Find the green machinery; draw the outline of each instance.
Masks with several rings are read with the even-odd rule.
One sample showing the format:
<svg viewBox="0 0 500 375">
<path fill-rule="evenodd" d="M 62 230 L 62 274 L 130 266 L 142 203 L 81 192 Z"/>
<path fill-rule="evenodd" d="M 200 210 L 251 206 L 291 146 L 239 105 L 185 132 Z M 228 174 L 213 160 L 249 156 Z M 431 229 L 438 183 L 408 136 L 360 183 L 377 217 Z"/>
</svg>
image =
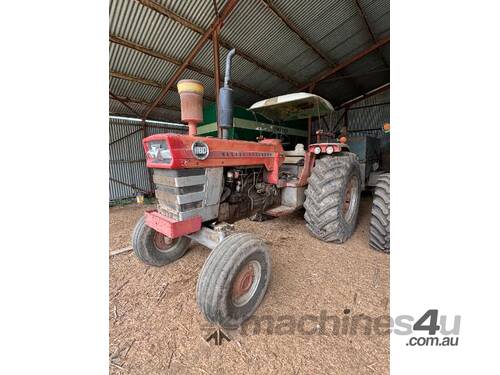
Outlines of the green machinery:
<svg viewBox="0 0 500 375">
<path fill-rule="evenodd" d="M 242 140 L 255 141 L 261 136 L 268 138 L 276 138 L 281 139 L 285 150 L 293 150 L 297 143 L 307 144 L 307 119 L 303 119 L 287 121 L 274 122 L 259 114 L 242 107 L 235 106 L 233 112 L 234 114 L 233 127 L 229 129 L 229 139 L 237 139 Z M 203 116 L 204 122 L 197 126 L 197 136 L 210 136 L 217 137 L 217 126 L 216 122 L 217 114 L 217 108 L 215 104 L 209 104 L 203 108 Z"/>
</svg>

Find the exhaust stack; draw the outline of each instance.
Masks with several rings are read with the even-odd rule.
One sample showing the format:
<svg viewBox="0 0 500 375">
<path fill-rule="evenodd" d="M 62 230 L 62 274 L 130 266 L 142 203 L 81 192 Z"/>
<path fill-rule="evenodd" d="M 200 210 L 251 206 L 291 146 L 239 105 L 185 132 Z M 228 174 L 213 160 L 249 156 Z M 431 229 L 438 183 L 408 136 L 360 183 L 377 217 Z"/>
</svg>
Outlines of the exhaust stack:
<svg viewBox="0 0 500 375">
<path fill-rule="evenodd" d="M 233 125 L 233 91 L 229 84 L 231 76 L 231 61 L 235 53 L 235 49 L 229 50 L 226 60 L 224 83 L 224 86 L 220 88 L 219 94 L 219 98 L 218 119 L 219 125 L 222 130 L 222 138 L 228 140 L 229 130 Z"/>
<path fill-rule="evenodd" d="M 189 129 L 189 135 L 194 136 L 197 132 L 197 125 L 203 121 L 203 100 L 204 88 L 201 82 L 194 80 L 180 80 L 177 85 L 178 92 L 180 96 L 181 106 L 181 121 L 188 123 Z"/>
</svg>

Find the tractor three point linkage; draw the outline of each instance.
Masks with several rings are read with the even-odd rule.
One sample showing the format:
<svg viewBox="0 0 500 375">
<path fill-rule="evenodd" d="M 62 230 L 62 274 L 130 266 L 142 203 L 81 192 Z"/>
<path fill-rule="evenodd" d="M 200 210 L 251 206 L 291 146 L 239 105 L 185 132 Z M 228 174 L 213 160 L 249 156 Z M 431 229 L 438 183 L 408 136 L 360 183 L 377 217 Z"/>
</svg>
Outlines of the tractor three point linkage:
<svg viewBox="0 0 500 375">
<path fill-rule="evenodd" d="M 183 257 L 192 240 L 212 250 L 204 264 L 198 279 L 196 293 L 198 306 L 208 321 L 226 327 L 237 327 L 254 313 L 264 296 L 270 279 L 271 267 L 269 251 L 264 241 L 249 233 L 234 233 L 233 222 L 259 213 L 271 216 L 283 216 L 304 206 L 306 226 L 315 237 L 325 241 L 343 244 L 353 233 L 357 218 L 362 182 L 357 158 L 344 143 L 311 143 L 305 150 L 301 144 L 293 151 L 284 151 L 279 139 L 262 139 L 258 142 L 228 139 L 228 131 L 233 125 L 232 90 L 229 85 L 232 50 L 227 57 L 224 84 L 219 93 L 218 123 L 222 131 L 222 138 L 196 137 L 196 126 L 203 120 L 202 109 L 204 88 L 200 82 L 184 79 L 177 84 L 181 100 L 181 119 L 189 125 L 189 135 L 169 134 L 158 134 L 147 137 L 143 141 L 148 168 L 152 169 L 158 210 L 149 211 L 138 221 L 133 234 L 133 250 L 141 261 L 154 266 L 162 266 Z M 264 100 L 253 106 L 271 110 L 286 100 L 303 100 L 302 108 L 323 99 L 313 94 L 297 93 Z"/>
</svg>

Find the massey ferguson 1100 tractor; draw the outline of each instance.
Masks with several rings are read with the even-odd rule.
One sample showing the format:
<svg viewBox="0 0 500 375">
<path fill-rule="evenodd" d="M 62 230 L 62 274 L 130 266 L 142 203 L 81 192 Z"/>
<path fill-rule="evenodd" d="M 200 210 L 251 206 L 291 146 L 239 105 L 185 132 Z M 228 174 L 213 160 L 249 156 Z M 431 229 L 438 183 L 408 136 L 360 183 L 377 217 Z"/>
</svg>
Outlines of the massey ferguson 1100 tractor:
<svg viewBox="0 0 500 375">
<path fill-rule="evenodd" d="M 284 151 L 279 139 L 262 139 L 257 142 L 228 139 L 228 131 L 233 125 L 232 90 L 229 85 L 232 51 L 227 55 L 224 85 L 219 91 L 218 123 L 222 131 L 222 138 L 196 137 L 196 126 L 202 121 L 203 85 L 194 80 L 181 80 L 177 86 L 181 101 L 181 119 L 189 125 L 189 135 L 157 134 L 143 139 L 148 168 L 152 168 L 156 196 L 158 200 L 157 210 L 149 211 L 138 221 L 133 234 L 133 246 L 136 256 L 145 263 L 156 266 L 163 266 L 184 256 L 192 240 L 212 250 L 201 270 L 196 289 L 197 303 L 207 321 L 226 327 L 237 327 L 254 313 L 264 296 L 270 279 L 271 267 L 268 247 L 264 241 L 249 233 L 233 233 L 233 222 L 260 213 L 272 216 L 282 216 L 304 207 L 306 225 L 314 236 L 324 241 L 343 243 L 353 234 L 357 219 L 361 188 L 360 168 L 355 154 L 349 152 L 348 145 L 341 143 L 312 143 L 305 149 L 298 144 L 294 151 Z M 334 110 L 327 101 L 313 94 L 297 93 L 268 99 L 251 106 L 271 111 L 295 110 L 297 119 L 314 106 L 318 113 Z M 286 102 L 294 102 L 287 110 Z"/>
</svg>

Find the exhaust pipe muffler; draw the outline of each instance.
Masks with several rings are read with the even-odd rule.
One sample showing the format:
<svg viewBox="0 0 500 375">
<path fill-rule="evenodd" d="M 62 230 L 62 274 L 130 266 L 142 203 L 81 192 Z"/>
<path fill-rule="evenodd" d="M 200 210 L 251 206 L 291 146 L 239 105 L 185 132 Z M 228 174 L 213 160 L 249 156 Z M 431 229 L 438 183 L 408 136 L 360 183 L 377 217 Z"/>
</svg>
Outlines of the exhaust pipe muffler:
<svg viewBox="0 0 500 375">
<path fill-rule="evenodd" d="M 222 130 L 222 139 L 228 139 L 229 134 L 229 130 L 233 125 L 233 91 L 229 84 L 231 76 L 231 61 L 235 53 L 235 49 L 231 49 L 226 58 L 225 74 L 224 81 L 224 86 L 220 88 L 219 95 L 218 119 L 219 125 Z"/>
</svg>

